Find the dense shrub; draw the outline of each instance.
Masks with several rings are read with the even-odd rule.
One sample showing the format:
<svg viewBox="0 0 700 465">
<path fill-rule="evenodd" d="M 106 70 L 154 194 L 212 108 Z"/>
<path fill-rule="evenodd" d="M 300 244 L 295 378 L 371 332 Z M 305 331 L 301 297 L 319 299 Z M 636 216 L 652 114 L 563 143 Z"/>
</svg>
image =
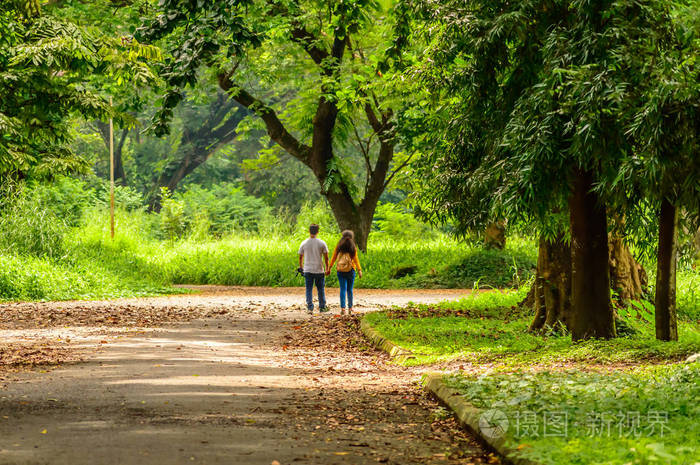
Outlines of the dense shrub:
<svg viewBox="0 0 700 465">
<path fill-rule="evenodd" d="M 233 183 L 222 183 L 207 189 L 197 185 L 191 185 L 181 193 L 177 193 L 173 196 L 183 204 L 185 219 L 190 232 L 195 224 L 205 222 L 208 226 L 208 233 L 215 237 L 221 237 L 234 231 L 257 231 L 259 227 L 271 214 L 271 209 L 260 199 L 246 194 L 241 187 Z"/>
<path fill-rule="evenodd" d="M 161 198 L 160 223 L 162 236 L 169 240 L 175 240 L 182 236 L 186 228 L 186 222 L 184 202 L 182 200 L 173 198 L 167 188 L 161 188 Z"/>
<path fill-rule="evenodd" d="M 320 235 L 324 237 L 327 241 L 334 241 L 333 237 L 340 234 L 340 230 L 330 208 L 324 200 L 323 202 L 305 203 L 297 217 L 296 225 L 294 236 L 300 239 L 307 237 L 309 233 L 308 229 L 310 224 L 318 224 L 320 227 Z"/>
<path fill-rule="evenodd" d="M 255 232 L 260 230 L 261 226 L 270 224 L 272 216 L 270 208 L 260 199 L 247 195 L 242 188 L 233 183 L 222 183 L 207 189 L 197 185 L 192 185 L 182 192 L 171 193 L 164 187 L 161 192 L 161 201 L 160 222 L 162 238 L 171 240 L 187 236 L 196 240 L 204 240 L 211 237 L 220 238 L 236 231 Z"/>
<path fill-rule="evenodd" d="M 11 187 L 6 187 L 3 194 L 0 198 L 0 248 L 8 253 L 46 257 L 59 257 L 63 252 L 63 237 L 68 228 L 65 220 L 56 213 L 60 206 L 47 203 L 42 200 L 43 193 L 40 189 L 34 190 L 24 185 Z"/>
<path fill-rule="evenodd" d="M 474 287 L 489 287 L 493 288 L 516 287 L 529 283 L 536 269 L 537 262 L 535 254 L 531 251 L 514 250 L 509 248 L 502 250 L 475 248 L 458 262 L 448 266 L 445 274 L 448 280 L 453 282 L 472 283 Z"/>
<path fill-rule="evenodd" d="M 382 203 L 377 206 L 373 223 L 373 230 L 375 234 L 386 235 L 398 239 L 412 239 L 416 241 L 424 240 L 436 237 L 437 232 L 428 225 L 417 220 L 413 214 L 405 210 L 399 205 L 391 203 Z"/>
</svg>

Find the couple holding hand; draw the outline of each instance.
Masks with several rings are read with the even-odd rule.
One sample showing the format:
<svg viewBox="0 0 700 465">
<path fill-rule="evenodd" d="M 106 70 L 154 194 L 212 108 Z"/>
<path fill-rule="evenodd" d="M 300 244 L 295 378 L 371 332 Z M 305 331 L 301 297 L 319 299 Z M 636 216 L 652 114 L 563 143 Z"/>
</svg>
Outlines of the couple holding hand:
<svg viewBox="0 0 700 465">
<path fill-rule="evenodd" d="M 353 302 L 353 290 L 355 275 L 363 277 L 358 255 L 357 247 L 354 241 L 354 232 L 347 230 L 342 232 L 342 236 L 335 249 L 329 265 L 328 256 L 328 248 L 325 242 L 318 238 L 319 226 L 313 223 L 309 228 L 310 237 L 303 241 L 299 249 L 299 267 L 303 270 L 306 286 L 306 301 L 309 314 L 313 313 L 314 306 L 313 301 L 313 287 L 316 286 L 319 300 L 319 311 L 323 313 L 329 310 L 326 305 L 325 292 L 325 276 L 329 276 L 332 268 L 335 263 L 340 289 L 340 298 L 341 316 L 346 310 L 346 297 L 348 314 L 352 314 Z"/>
</svg>

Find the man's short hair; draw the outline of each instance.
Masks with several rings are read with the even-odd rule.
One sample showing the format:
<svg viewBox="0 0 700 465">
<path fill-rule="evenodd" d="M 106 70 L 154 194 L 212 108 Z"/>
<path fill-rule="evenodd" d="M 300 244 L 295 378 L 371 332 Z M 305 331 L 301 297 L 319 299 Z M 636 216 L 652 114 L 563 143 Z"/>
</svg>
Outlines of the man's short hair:
<svg viewBox="0 0 700 465">
<path fill-rule="evenodd" d="M 318 224 L 311 224 L 309 227 L 309 231 L 311 235 L 317 235 L 319 232 L 320 228 Z"/>
</svg>

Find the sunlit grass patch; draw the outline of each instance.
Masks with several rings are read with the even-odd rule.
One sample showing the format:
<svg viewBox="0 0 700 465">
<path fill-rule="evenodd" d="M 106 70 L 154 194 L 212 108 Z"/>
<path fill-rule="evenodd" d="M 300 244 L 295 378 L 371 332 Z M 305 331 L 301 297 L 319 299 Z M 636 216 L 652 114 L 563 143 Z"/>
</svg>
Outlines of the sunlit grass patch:
<svg viewBox="0 0 700 465">
<path fill-rule="evenodd" d="M 675 464 L 694 464 L 700 453 L 700 406 L 697 401 L 700 396 L 700 365 L 695 363 L 645 367 L 626 372 L 540 372 L 492 373 L 480 376 L 455 375 L 444 378 L 449 386 L 458 390 L 468 402 L 483 410 L 501 412 L 507 445 L 515 450 L 515 455 L 544 464 L 650 464 L 654 463 Z"/>
<path fill-rule="evenodd" d="M 413 352 L 415 356 L 405 361 L 408 365 L 427 364 L 444 361 L 459 360 L 475 363 L 496 363 L 514 367 L 535 364 L 566 363 L 634 363 L 646 361 L 678 360 L 700 350 L 700 329 L 696 323 L 682 320 L 679 325 L 680 340 L 676 342 L 662 342 L 655 339 L 653 316 L 621 311 L 619 315 L 633 331 L 629 335 L 608 341 L 591 340 L 574 343 L 568 334 L 539 335 L 527 332 L 532 317 L 512 308 L 525 295 L 523 291 L 507 293 L 484 293 L 454 302 L 445 302 L 438 305 L 422 305 L 407 309 L 392 310 L 366 315 L 367 321 L 384 336 L 396 344 Z"/>
</svg>

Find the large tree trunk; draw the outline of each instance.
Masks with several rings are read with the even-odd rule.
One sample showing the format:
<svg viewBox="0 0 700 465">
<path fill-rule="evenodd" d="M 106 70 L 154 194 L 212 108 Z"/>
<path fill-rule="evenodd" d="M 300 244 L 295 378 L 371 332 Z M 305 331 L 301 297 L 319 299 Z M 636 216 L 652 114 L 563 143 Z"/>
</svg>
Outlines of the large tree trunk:
<svg viewBox="0 0 700 465">
<path fill-rule="evenodd" d="M 609 234 L 609 260 L 611 284 L 611 289 L 616 292 L 618 304 L 623 305 L 633 300 L 637 300 L 641 299 L 648 284 L 648 277 L 642 265 L 638 263 L 620 236 L 616 234 Z"/>
<path fill-rule="evenodd" d="M 339 178 L 331 189 L 326 189 L 329 174 L 340 177 L 340 173 L 330 173 L 327 166 L 316 161 L 322 159 L 332 159 L 332 131 L 334 126 L 327 123 L 323 118 L 335 120 L 338 111 L 324 111 L 324 106 L 320 104 L 315 121 L 315 131 L 310 166 L 322 188 L 340 228 L 353 230 L 357 246 L 363 252 L 367 252 L 367 244 L 375 211 L 380 197 L 389 181 L 387 177 L 391 160 L 394 152 L 394 141 L 393 136 L 388 136 L 389 130 L 389 116 L 385 115 L 383 121 L 378 121 L 375 115 L 369 116 L 369 120 L 374 120 L 373 126 L 378 133 L 382 135 L 380 145 L 379 154 L 374 168 L 368 173 L 369 177 L 368 183 L 365 187 L 365 196 L 359 204 L 353 199 L 348 183 Z"/>
<path fill-rule="evenodd" d="M 539 245 L 537 269 L 533 285 L 526 297 L 520 305 L 534 310 L 535 315 L 530 327 L 531 332 L 544 331 L 561 327 L 570 329 L 571 313 L 571 249 L 569 244 L 560 238 L 550 242 L 541 237 Z M 617 242 L 619 238 L 615 237 L 609 244 L 609 251 L 611 270 L 611 289 L 627 289 L 627 300 L 619 299 L 618 304 L 622 305 L 632 299 L 639 299 L 647 286 L 647 276 L 645 270 L 635 259 L 624 242 Z M 620 271 L 619 263 L 624 263 L 628 272 Z M 626 294 L 618 291 L 618 296 Z"/>
<path fill-rule="evenodd" d="M 657 259 L 657 268 L 655 310 L 656 334 L 657 339 L 667 341 L 678 341 L 676 306 L 676 272 L 678 209 L 665 198 L 661 206 L 659 221 L 659 233 Z"/>
<path fill-rule="evenodd" d="M 589 338 L 611 338 L 616 336 L 613 310 L 610 297 L 610 282 L 608 256 L 607 216 L 606 211 L 599 198 L 593 191 L 593 172 L 577 169 L 574 174 L 572 195 L 569 200 L 572 258 L 572 307 L 571 330 L 573 341 Z"/>
<path fill-rule="evenodd" d="M 367 181 L 363 198 L 357 202 L 353 197 L 350 180 L 344 179 L 334 163 L 333 135 L 339 111 L 336 99 L 327 97 L 333 93 L 332 85 L 324 85 L 313 120 L 313 133 L 311 145 L 302 142 L 287 129 L 274 110 L 233 81 L 234 72 L 222 73 L 218 75 L 220 87 L 239 103 L 252 111 L 263 120 L 271 139 L 286 151 L 310 168 L 320 184 L 321 192 L 327 199 L 340 228 L 353 230 L 360 250 L 365 251 L 373 217 L 379 198 L 396 173 L 405 167 L 408 160 L 389 172 L 394 153 L 396 137 L 392 110 L 381 105 L 376 99 L 366 102 L 364 110 L 369 124 L 380 143 L 379 153 L 373 167 L 368 153 L 364 153 L 367 166 Z M 323 81 L 340 81 L 341 64 L 349 42 L 349 37 L 344 32 L 334 38 L 330 49 L 326 49 L 321 41 L 301 26 L 291 31 L 292 40 L 303 47 L 313 61 L 319 66 Z"/>
<path fill-rule="evenodd" d="M 371 226 L 376 206 L 370 210 L 364 210 L 355 205 L 354 202 L 339 198 L 333 195 L 329 195 L 328 199 L 337 222 L 339 226 L 342 230 L 349 230 L 353 231 L 355 237 L 355 241 L 358 247 L 362 252 L 366 252 L 367 248 L 368 237 L 371 230 Z"/>
<path fill-rule="evenodd" d="M 535 316 L 529 328 L 530 332 L 543 332 L 570 327 L 571 315 L 571 247 L 560 237 L 552 241 L 544 238 L 540 238 L 536 277 L 528 297 L 535 312 Z"/>
</svg>

